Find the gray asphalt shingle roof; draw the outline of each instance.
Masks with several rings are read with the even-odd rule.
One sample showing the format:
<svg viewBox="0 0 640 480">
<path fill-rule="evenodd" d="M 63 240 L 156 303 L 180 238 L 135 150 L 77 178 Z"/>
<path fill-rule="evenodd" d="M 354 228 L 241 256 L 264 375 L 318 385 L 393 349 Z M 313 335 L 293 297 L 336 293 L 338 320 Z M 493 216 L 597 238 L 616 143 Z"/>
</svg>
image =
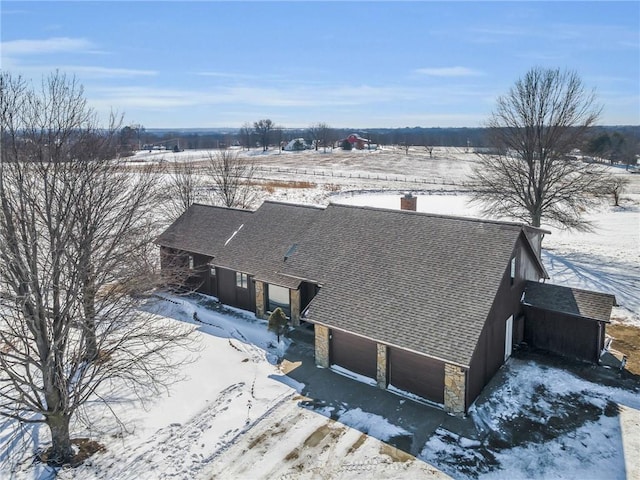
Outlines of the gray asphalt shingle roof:
<svg viewBox="0 0 640 480">
<path fill-rule="evenodd" d="M 312 224 L 320 217 L 324 210 L 320 207 L 290 204 L 270 201 L 266 201 L 255 212 L 250 219 L 245 222 L 241 231 L 230 240 L 215 260 L 216 265 L 251 274 L 258 280 L 294 289 L 299 286 L 300 280 L 281 273 L 286 266 L 285 255 L 295 253 L 296 247 L 307 234 Z"/>
<path fill-rule="evenodd" d="M 322 287 L 310 306 L 308 313 L 309 320 L 458 364 L 468 366 L 515 246 L 522 232 L 521 225 L 433 215 L 413 212 L 338 205 L 331 204 L 317 220 L 286 266 L 288 273 L 320 282 Z"/>
<path fill-rule="evenodd" d="M 158 244 L 213 256 L 215 265 L 251 274 L 258 280 L 296 289 L 302 279 L 321 284 L 322 288 L 310 304 L 308 315 L 309 320 L 453 363 L 468 366 L 519 237 L 527 242 L 522 225 L 402 211 L 331 204 L 324 208 L 267 201 L 255 212 L 194 205 L 157 239 Z"/>
<path fill-rule="evenodd" d="M 190 208 L 165 230 L 154 242 L 159 245 L 214 257 L 218 255 L 223 248 L 226 241 L 241 225 L 251 217 L 253 212 L 246 210 L 235 209 L 199 204 L 193 204 Z"/>
<path fill-rule="evenodd" d="M 616 303 L 615 296 L 608 294 L 555 285 L 551 284 L 534 282 L 527 282 L 523 300 L 523 304 L 543 309 L 601 321 L 609 322 L 612 308 Z"/>
</svg>

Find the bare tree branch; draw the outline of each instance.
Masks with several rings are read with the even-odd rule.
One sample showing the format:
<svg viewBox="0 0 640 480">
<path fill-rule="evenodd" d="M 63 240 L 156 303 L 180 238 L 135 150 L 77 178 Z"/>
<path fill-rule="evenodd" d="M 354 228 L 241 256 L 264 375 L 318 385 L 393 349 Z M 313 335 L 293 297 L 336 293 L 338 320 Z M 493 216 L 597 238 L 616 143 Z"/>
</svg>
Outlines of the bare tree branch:
<svg viewBox="0 0 640 480">
<path fill-rule="evenodd" d="M 21 421 L 46 423 L 51 433 L 52 446 L 48 459 L 57 466 L 71 459 L 70 421 L 75 412 L 107 381 L 118 379 L 141 388 L 155 388 L 171 380 L 172 350 L 188 341 L 188 329 L 174 324 L 164 325 L 140 310 L 141 292 L 153 285 L 146 267 L 150 262 L 140 261 L 152 237 L 148 224 L 151 211 L 153 183 L 150 175 L 126 174 L 114 157 L 117 146 L 114 136 L 120 123 L 114 118 L 107 129 L 97 127 L 94 114 L 86 105 L 82 90 L 75 80 L 57 72 L 43 80 L 41 89 L 35 90 L 20 78 L 3 72 L 0 76 L 1 97 L 0 218 L 0 415 Z"/>
<path fill-rule="evenodd" d="M 225 207 L 246 208 L 250 208 L 253 204 L 256 198 L 256 190 L 252 184 L 252 180 L 255 172 L 255 166 L 252 160 L 244 157 L 240 157 L 237 152 L 231 151 L 221 151 L 214 154 L 209 154 L 209 162 L 207 172 L 208 179 L 213 183 L 215 196 Z"/>
<path fill-rule="evenodd" d="M 585 91 L 582 82 L 576 73 L 534 68 L 515 84 L 506 95 L 498 99 L 496 110 L 489 121 L 491 136 L 498 155 L 482 155 L 474 174 L 478 186 L 473 196 L 483 207 L 486 214 L 512 217 L 539 227 L 542 221 L 572 229 L 587 229 L 591 226 L 584 218 L 584 212 L 596 204 L 608 177 L 600 166 L 586 164 L 569 158 L 568 153 L 580 143 L 587 129 L 596 122 L 601 109 L 595 105 L 595 95 Z"/>
</svg>

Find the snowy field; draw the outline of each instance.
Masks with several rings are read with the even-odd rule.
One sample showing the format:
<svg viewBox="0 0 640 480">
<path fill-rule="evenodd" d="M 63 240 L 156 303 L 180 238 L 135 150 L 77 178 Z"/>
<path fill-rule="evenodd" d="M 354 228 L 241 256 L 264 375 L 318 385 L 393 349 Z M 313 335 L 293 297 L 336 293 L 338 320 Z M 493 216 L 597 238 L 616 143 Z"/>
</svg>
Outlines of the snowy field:
<svg viewBox="0 0 640 480">
<path fill-rule="evenodd" d="M 177 374 L 171 390 L 147 395 L 143 401 L 115 384 L 101 393 L 111 399 L 112 414 L 101 403 L 89 404 L 74 421 L 73 437 L 90 437 L 106 447 L 77 468 L 56 471 L 33 462 L 33 454 L 49 445 L 45 427 L 18 428 L 10 420 L 0 424 L 0 478 L 31 479 L 251 479 L 452 478 L 521 479 L 527 478 L 606 479 L 640 478 L 640 393 L 615 386 L 605 386 L 554 366 L 513 357 L 499 373 L 499 380 L 472 408 L 468 419 L 474 435 L 459 435 L 443 426 L 437 428 L 414 457 L 386 443 L 404 430 L 387 419 L 348 405 L 335 412 L 305 408 L 304 386 L 285 375 L 278 363 L 287 349 L 287 339 L 279 344 L 264 323 L 249 313 L 216 307 L 207 297 L 166 297 L 152 301 L 147 308 L 166 320 L 193 324 L 197 352 L 184 353 L 188 360 Z M 464 189 L 476 156 L 461 149 L 438 148 L 432 157 L 416 148 L 406 155 L 403 150 L 386 149 L 374 152 L 248 152 L 257 161 L 263 181 L 281 179 L 311 182 L 310 188 L 265 190 L 261 198 L 322 205 L 332 201 L 399 208 L 400 192 L 411 191 L 419 195 L 418 210 L 475 217 L 478 212 L 468 205 Z M 616 174 L 628 176 L 631 183 L 620 208 L 605 204 L 591 216 L 597 228 L 591 233 L 569 233 L 553 229 L 543 242 L 543 259 L 553 282 L 614 293 L 620 305 L 614 312 L 615 321 L 640 326 L 640 176 L 613 169 Z M 207 152 L 156 153 L 134 156 L 135 163 L 197 161 L 205 157 Z M 202 323 L 194 323 L 194 311 Z M 368 195 L 352 194 L 365 189 Z"/>
</svg>

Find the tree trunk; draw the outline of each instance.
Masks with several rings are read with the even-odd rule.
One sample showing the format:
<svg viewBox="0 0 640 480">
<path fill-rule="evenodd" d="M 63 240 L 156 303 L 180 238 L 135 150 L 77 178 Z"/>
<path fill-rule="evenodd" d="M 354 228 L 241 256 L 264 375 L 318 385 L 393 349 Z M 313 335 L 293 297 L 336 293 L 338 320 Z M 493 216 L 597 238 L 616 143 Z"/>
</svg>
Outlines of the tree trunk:
<svg viewBox="0 0 640 480">
<path fill-rule="evenodd" d="M 85 348 L 86 346 L 85 357 L 85 361 L 92 362 L 98 357 L 98 351 L 96 333 L 95 316 L 96 318 L 95 305 L 96 289 L 93 282 L 89 277 L 83 281 L 83 292 L 84 324 Z"/>
<path fill-rule="evenodd" d="M 532 225 L 531 226 L 540 228 L 541 222 L 541 214 L 538 212 L 533 212 L 531 215 L 531 221 Z"/>
<path fill-rule="evenodd" d="M 86 349 L 85 354 L 85 360 L 88 362 L 93 362 L 98 356 L 98 351 L 94 317 L 87 317 L 85 320 L 85 345 Z"/>
<path fill-rule="evenodd" d="M 47 463 L 51 465 L 58 466 L 69 463 L 72 459 L 73 455 L 73 451 L 70 438 L 69 427 L 70 416 L 62 413 L 58 413 L 47 416 L 46 424 L 49 426 L 52 440 L 52 446 L 47 459 Z"/>
</svg>

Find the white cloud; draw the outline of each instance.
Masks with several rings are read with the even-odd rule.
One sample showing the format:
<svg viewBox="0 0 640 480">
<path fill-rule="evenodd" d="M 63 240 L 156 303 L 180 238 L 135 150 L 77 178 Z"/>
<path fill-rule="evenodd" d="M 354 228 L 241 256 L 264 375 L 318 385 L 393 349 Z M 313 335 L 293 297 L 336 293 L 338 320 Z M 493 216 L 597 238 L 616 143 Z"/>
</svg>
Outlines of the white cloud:
<svg viewBox="0 0 640 480">
<path fill-rule="evenodd" d="M 6 41 L 0 44 L 3 56 L 30 55 L 46 54 L 62 52 L 67 52 L 90 51 L 94 49 L 92 42 L 82 38 L 56 37 L 42 40 L 26 40 L 28 39 Z"/>
<path fill-rule="evenodd" d="M 116 68 L 92 66 L 75 66 L 67 65 L 69 66 L 55 67 L 59 70 L 74 73 L 78 76 L 83 77 L 96 77 L 100 78 L 119 77 L 150 76 L 158 75 L 158 72 L 153 70 L 142 70 L 134 69 Z"/>
<path fill-rule="evenodd" d="M 479 71 L 465 67 L 456 66 L 454 67 L 426 68 L 421 68 L 416 70 L 417 73 L 429 76 L 446 77 L 459 77 L 480 76 L 484 74 Z"/>
</svg>

